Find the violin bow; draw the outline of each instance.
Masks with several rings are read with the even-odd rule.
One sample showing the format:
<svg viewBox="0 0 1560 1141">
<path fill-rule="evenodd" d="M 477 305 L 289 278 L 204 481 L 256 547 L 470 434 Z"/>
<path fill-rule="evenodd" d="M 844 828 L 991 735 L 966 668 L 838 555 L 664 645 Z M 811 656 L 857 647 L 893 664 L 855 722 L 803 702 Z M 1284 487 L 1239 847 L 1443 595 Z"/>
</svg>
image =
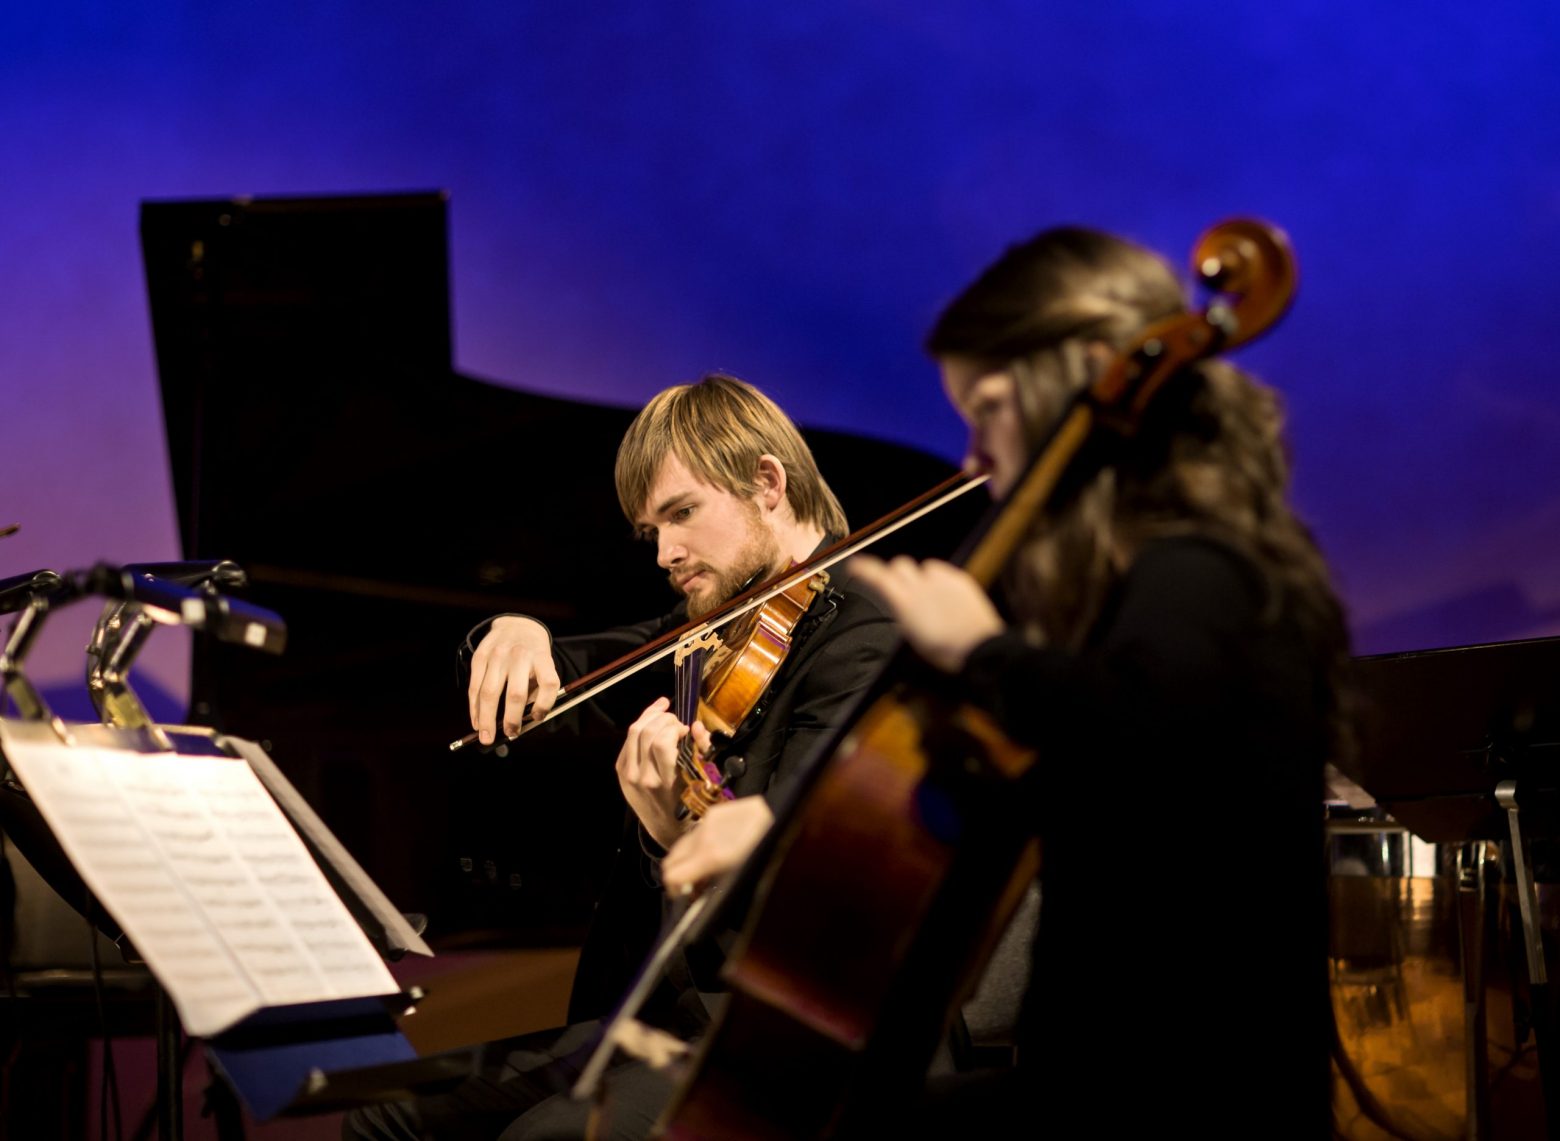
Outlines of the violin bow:
<svg viewBox="0 0 1560 1141">
<path fill-rule="evenodd" d="M 602 693 L 627 678 L 677 652 L 679 648 L 747 614 L 799 583 L 834 565 L 987 482 L 989 475 L 958 473 L 902 507 L 775 578 L 738 596 L 711 616 L 692 621 L 559 689 L 559 700 L 545 717 L 523 722 L 516 735 L 501 734 L 495 744 L 508 743 Z M 454 752 L 479 741 L 475 730 L 448 744 Z"/>
</svg>

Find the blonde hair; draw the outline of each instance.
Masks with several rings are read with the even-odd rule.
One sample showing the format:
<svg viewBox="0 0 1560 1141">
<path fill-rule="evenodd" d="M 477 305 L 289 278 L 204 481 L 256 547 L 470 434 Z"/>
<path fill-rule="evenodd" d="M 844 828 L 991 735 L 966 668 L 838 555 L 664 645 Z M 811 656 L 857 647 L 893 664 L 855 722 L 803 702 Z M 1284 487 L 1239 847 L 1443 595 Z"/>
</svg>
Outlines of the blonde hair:
<svg viewBox="0 0 1560 1141">
<path fill-rule="evenodd" d="M 819 471 L 811 452 L 796 426 L 774 402 L 750 384 L 729 375 L 712 372 L 695 383 L 675 386 L 656 395 L 633 421 L 618 450 L 614 474 L 620 507 L 631 522 L 636 521 L 666 458 L 674 454 L 698 479 L 743 499 L 755 494 L 758 459 L 766 453 L 777 457 L 786 471 L 786 497 L 798 523 L 816 525 L 830 535 L 844 536 L 849 530 L 843 509 Z"/>
</svg>

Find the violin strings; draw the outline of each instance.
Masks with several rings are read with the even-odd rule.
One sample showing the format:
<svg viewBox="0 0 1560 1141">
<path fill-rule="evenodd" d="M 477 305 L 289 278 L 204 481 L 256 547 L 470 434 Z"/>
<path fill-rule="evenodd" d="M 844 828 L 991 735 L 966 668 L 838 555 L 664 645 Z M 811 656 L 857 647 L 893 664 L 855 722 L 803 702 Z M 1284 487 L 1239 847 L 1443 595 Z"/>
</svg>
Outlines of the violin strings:
<svg viewBox="0 0 1560 1141">
<path fill-rule="evenodd" d="M 700 691 L 703 659 L 706 651 L 701 648 L 690 651 L 675 671 L 675 696 L 677 717 L 682 724 L 690 726 L 696 717 L 698 696 Z M 677 755 L 677 765 L 691 781 L 700 775 L 694 759 L 694 740 L 690 731 L 680 740 Z"/>
</svg>

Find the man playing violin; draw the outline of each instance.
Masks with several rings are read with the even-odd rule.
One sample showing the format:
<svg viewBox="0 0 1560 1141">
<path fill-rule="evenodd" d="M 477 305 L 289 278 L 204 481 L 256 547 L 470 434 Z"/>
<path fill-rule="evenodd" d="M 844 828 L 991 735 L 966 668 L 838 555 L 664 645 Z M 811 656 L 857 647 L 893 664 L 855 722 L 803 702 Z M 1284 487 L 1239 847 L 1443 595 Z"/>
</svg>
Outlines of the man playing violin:
<svg viewBox="0 0 1560 1141">
<path fill-rule="evenodd" d="M 483 744 L 494 742 L 497 729 L 512 737 L 521 728 L 522 710 L 532 721 L 544 719 L 558 697 L 561 671 L 575 677 L 687 620 L 708 614 L 749 585 L 772 577 L 847 531 L 845 516 L 800 435 L 782 411 L 758 391 L 736 379 L 712 374 L 695 385 L 670 388 L 653 399 L 629 429 L 619 450 L 615 473 L 620 504 L 641 538 L 656 545 L 656 560 L 683 603 L 663 619 L 596 637 L 554 640 L 540 621 L 520 615 L 501 616 L 472 632 L 468 697 L 472 724 Z M 846 631 L 853 635 L 827 656 L 848 659 L 859 681 L 808 693 L 808 703 L 783 722 L 764 719 L 768 731 L 745 749 L 746 771 L 732 783 L 738 793 L 764 791 L 787 775 L 776 766 L 793 762 L 867 676 L 869 660 L 878 660 L 890 642 L 885 617 L 871 604 L 857 598 L 841 620 L 827 604 L 818 610 L 832 628 L 830 642 Z M 632 722 L 616 764 L 620 787 L 648 837 L 664 850 L 688 827 L 689 819 L 679 815 L 679 785 L 672 766 L 677 743 L 686 732 L 662 697 Z"/>
<path fill-rule="evenodd" d="M 567 683 L 718 607 L 754 583 L 771 578 L 848 532 L 845 516 L 795 425 L 764 394 L 736 378 L 714 374 L 656 395 L 634 421 L 619 448 L 614 476 L 622 509 L 641 537 L 655 545 L 656 561 L 681 601 L 665 617 L 595 635 L 554 638 L 542 623 L 523 615 L 499 615 L 470 632 L 460 655 L 469 666 L 468 702 L 472 726 L 484 746 L 547 717 Z M 663 696 L 638 711 L 615 691 L 589 704 L 627 728 L 615 770 L 628 809 L 627 830 L 588 937 L 570 1003 L 570 1028 L 491 1047 L 494 1072 L 469 1081 L 451 1095 L 359 1111 L 348 1117 L 343 1136 L 351 1138 L 526 1138 L 582 1135 L 588 1109 L 566 1095 L 593 1045 L 595 1022 L 616 1004 L 654 941 L 661 917 L 659 860 L 693 822 L 682 810 L 676 751 L 688 732 L 702 750 L 712 745 L 703 725 L 682 725 Z M 793 631 L 791 649 L 757 707 L 716 754 L 735 800 L 721 807 L 756 835 L 769 828 L 772 802 L 839 721 L 895 645 L 894 629 L 880 603 L 838 574 Z M 709 1021 L 695 966 L 679 955 L 661 992 L 641 1016 L 691 1038 Z M 657 1115 L 666 1089 L 643 1066 L 628 1065 L 612 1075 L 613 1137 L 643 1136 Z M 660 670 L 661 692 L 671 686 Z"/>
</svg>

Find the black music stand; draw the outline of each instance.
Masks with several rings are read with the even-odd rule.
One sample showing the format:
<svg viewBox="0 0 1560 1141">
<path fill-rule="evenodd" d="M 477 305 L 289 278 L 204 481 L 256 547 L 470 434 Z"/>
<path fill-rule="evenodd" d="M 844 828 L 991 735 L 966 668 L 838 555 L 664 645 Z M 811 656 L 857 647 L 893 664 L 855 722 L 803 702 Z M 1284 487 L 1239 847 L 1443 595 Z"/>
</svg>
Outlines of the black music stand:
<svg viewBox="0 0 1560 1141">
<path fill-rule="evenodd" d="M 88 868 L 105 884 L 114 861 L 92 856 L 79 870 L 54 833 L 76 817 L 62 805 L 78 805 L 102 786 L 67 775 L 53 798 L 58 818 L 50 818 L 18 772 L 24 754 L 45 788 L 74 751 L 105 751 L 114 758 L 181 760 L 190 766 L 238 764 L 252 772 L 260 788 L 236 801 L 248 840 L 263 839 L 269 804 L 280 811 L 280 827 L 305 853 L 268 851 L 252 857 L 269 861 L 277 882 L 309 881 L 298 869 L 312 862 L 324 877 L 324 895 L 303 898 L 303 906 L 333 894 L 379 956 L 396 960 L 408 950 L 432 955 L 413 922 L 394 908 L 257 743 L 196 727 L 156 725 L 128 685 L 128 670 L 148 631 L 157 623 L 188 623 L 223 638 L 279 653 L 286 631 L 278 616 L 210 592 L 196 593 L 179 581 L 191 572 L 203 579 L 232 564 L 148 564 L 61 575 L 45 572 L 0 583 L 0 611 L 21 609 L 21 616 L 0 648 L 0 682 L 20 716 L 0 719 L 0 822 L 67 901 L 102 896 Z M 207 1054 L 259 1121 L 288 1112 L 315 1112 L 341 1101 L 340 1087 L 365 1100 L 458 1081 L 469 1067 L 459 1056 L 420 1060 L 392 1020 L 420 997 L 420 991 L 337 979 L 327 988 L 340 997 L 266 1003 L 257 972 L 276 967 L 276 959 L 239 968 L 237 975 L 255 996 L 248 1012 L 204 1013 Z M 53 714 L 23 671 L 25 657 L 50 609 L 97 593 L 111 600 L 89 650 L 88 686 L 107 725 L 68 724 Z M 87 908 L 98 928 L 116 939 L 151 932 L 141 949 L 159 981 L 157 1015 L 159 1134 L 168 1141 L 182 1137 L 180 1019 L 162 986 L 192 998 L 200 989 L 170 946 L 167 920 L 140 914 L 121 889 L 119 913 L 95 902 Z M 164 843 L 130 806 L 111 795 L 72 829 L 146 830 L 141 849 L 154 852 Z M 251 882 L 242 875 L 190 911 L 196 935 L 209 940 L 219 960 L 237 957 L 211 910 L 218 896 L 244 895 Z M 174 886 L 173 896 L 194 898 L 188 872 L 153 858 L 153 885 Z M 188 815 L 186 843 L 210 838 L 219 816 Z M 281 943 L 263 950 L 286 956 L 288 943 L 302 938 L 272 921 Z M 244 864 L 241 848 L 233 846 L 218 855 L 229 864 Z M 256 897 L 255 906 L 278 915 L 279 901 Z M 193 767 L 173 775 L 178 786 L 197 771 Z M 311 918 L 315 928 L 340 920 Z M 326 970 L 318 958 L 309 969 Z"/>
<path fill-rule="evenodd" d="M 339 1071 L 393 1063 L 434 1084 L 457 1079 L 465 1072 L 444 1059 L 430 1067 L 418 1067 L 415 1053 L 394 1023 L 394 1016 L 409 1008 L 422 992 L 415 989 L 282 1005 L 261 1005 L 235 1022 L 202 1032 L 209 1056 L 258 1121 L 291 1112 L 318 1112 L 314 1093 Z M 176 745 L 178 757 L 249 766 L 282 809 L 283 819 L 302 836 L 309 857 L 329 869 L 324 879 L 381 955 L 385 946 L 427 950 L 405 917 L 391 913 L 383 897 L 252 742 L 210 736 L 189 728 L 163 726 L 164 736 Z M 69 752 L 77 745 L 170 757 L 147 734 L 93 725 L 67 724 L 70 741 L 53 741 L 54 727 L 46 723 L 0 720 L 0 770 L 19 764 L 18 751 L 24 746 Z M 158 1013 L 158 1132 L 169 1141 L 182 1137 L 180 1078 L 183 1057 L 179 1016 L 160 993 Z M 31 811 L 35 839 L 41 836 L 56 848 L 57 858 L 70 864 L 27 794 L 14 779 L 8 779 L 5 818 L 9 827 Z M 114 915 L 113 929 L 137 938 L 137 918 L 132 913 Z M 178 974 L 158 981 L 176 995 L 181 980 Z M 392 1091 L 401 1090 L 408 1078 L 402 1075 Z"/>
<path fill-rule="evenodd" d="M 1560 1112 L 1560 1047 L 1557 1043 L 1528 842 L 1533 838 L 1560 839 L 1560 637 L 1362 657 L 1353 664 L 1360 697 L 1361 749 L 1347 772 L 1389 812 L 1422 840 L 1444 842 L 1487 840 L 1510 841 L 1546 1114 L 1552 1123 Z M 1473 1005 L 1482 1011 L 1482 981 L 1468 977 L 1483 951 L 1470 951 L 1465 924 L 1464 986 L 1478 985 L 1481 997 Z M 1483 1116 L 1483 1073 L 1470 1073 L 1470 1103 Z M 1483 1056 L 1470 1038 L 1471 1057 Z M 1469 1030 L 1482 1039 L 1482 1025 Z"/>
</svg>

